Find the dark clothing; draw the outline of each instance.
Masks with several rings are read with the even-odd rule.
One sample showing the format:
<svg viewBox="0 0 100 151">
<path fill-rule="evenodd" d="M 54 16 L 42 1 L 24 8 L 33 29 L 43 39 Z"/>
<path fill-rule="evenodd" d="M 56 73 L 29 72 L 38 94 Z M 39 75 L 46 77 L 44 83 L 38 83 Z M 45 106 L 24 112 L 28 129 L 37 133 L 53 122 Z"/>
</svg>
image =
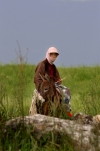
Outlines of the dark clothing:
<svg viewBox="0 0 100 151">
<path fill-rule="evenodd" d="M 51 77 L 56 76 L 54 75 L 55 73 L 55 69 L 54 65 L 52 65 L 48 63 L 48 65 L 47 69 L 48 73 Z"/>
<path fill-rule="evenodd" d="M 40 74 L 45 76 L 45 74 L 47 74 L 51 77 L 52 77 L 55 82 L 59 80 L 60 80 L 60 76 L 58 71 L 55 65 L 53 64 L 51 65 L 46 58 L 45 60 L 44 60 L 39 63 L 38 64 L 35 70 L 34 82 L 37 90 L 39 91 L 40 83 L 41 85 L 42 80 L 39 74 L 40 72 Z"/>
</svg>

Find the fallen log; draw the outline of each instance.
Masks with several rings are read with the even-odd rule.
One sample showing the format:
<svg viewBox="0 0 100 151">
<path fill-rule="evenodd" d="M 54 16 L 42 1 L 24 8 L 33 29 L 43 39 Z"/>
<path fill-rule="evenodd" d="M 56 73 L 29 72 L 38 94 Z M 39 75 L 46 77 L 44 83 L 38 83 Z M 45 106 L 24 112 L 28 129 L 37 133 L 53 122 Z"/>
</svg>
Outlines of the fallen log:
<svg viewBox="0 0 100 151">
<path fill-rule="evenodd" d="M 5 127 L 4 130 L 6 134 L 10 129 L 16 131 L 23 125 L 27 128 L 29 128 L 31 125 L 31 133 L 32 133 L 37 137 L 35 138 L 40 139 L 42 135 L 43 135 L 49 132 L 57 132 L 65 134 L 66 133 L 73 141 L 77 143 L 78 146 L 82 146 L 81 151 L 85 150 L 86 149 L 88 151 L 95 151 L 95 147 L 99 148 L 100 150 L 100 126 L 99 124 L 95 122 L 93 116 L 92 118 L 88 117 L 88 119 L 86 115 L 85 114 L 84 118 L 79 118 L 82 116 L 76 115 L 74 119 L 75 120 L 66 120 L 52 117 L 48 116 L 41 115 L 39 114 L 34 114 L 36 115 L 22 117 L 18 117 L 10 120 L 5 123 Z M 95 141 L 96 139 L 96 143 Z"/>
</svg>

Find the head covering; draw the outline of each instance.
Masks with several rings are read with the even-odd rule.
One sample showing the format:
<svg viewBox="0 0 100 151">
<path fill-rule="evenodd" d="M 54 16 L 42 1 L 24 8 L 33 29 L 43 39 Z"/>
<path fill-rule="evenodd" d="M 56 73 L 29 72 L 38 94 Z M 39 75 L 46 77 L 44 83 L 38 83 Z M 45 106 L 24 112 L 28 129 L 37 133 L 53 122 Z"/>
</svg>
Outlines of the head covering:
<svg viewBox="0 0 100 151">
<path fill-rule="evenodd" d="M 55 58 L 50 56 L 50 53 L 56 53 L 58 57 L 59 54 L 58 51 L 55 47 L 51 47 L 47 50 L 46 54 L 46 58 L 50 64 L 53 64 L 54 60 L 55 61 L 57 57 Z"/>
</svg>

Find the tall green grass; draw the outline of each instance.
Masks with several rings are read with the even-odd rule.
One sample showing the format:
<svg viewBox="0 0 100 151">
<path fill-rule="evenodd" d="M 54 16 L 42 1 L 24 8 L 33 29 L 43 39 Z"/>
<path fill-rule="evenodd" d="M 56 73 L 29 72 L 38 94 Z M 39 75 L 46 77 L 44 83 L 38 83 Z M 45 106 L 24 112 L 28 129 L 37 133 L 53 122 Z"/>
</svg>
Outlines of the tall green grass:
<svg viewBox="0 0 100 151">
<path fill-rule="evenodd" d="M 24 114 L 28 115 L 29 105 L 31 102 L 32 95 L 34 87 L 33 80 L 34 70 L 35 66 L 34 65 L 20 64 L 11 64 L 9 65 L 0 65 L 0 99 L 0 107 L 4 108 L 7 114 L 7 116 L 18 116 Z M 23 109 L 24 111 L 24 112 L 22 111 Z"/>
<path fill-rule="evenodd" d="M 28 113 L 31 101 L 34 88 L 35 88 L 33 78 L 34 77 L 35 65 L 25 64 L 9 64 L 5 65 L 0 65 L 0 106 L 6 110 L 7 114 L 8 117 L 8 115 L 17 116 L 22 114 L 28 115 Z M 83 112 L 87 114 L 94 115 L 100 112 L 99 110 L 100 104 L 100 67 L 98 66 L 88 67 L 84 66 L 78 67 L 72 67 L 68 68 L 64 67 L 58 67 L 59 73 L 60 71 L 61 78 L 66 77 L 66 78 L 67 79 L 63 80 L 62 85 L 64 85 L 70 88 L 71 95 L 71 99 L 72 111 L 74 114 L 78 112 Z M 24 111 L 23 113 L 22 108 L 22 106 Z"/>
<path fill-rule="evenodd" d="M 4 65 L 0 64 L 0 129 L 1 127 L 0 134 L 0 138 L 2 135 L 2 128 L 3 124 L 5 121 L 15 117 L 20 116 L 29 115 L 29 110 L 31 103 L 32 99 L 33 91 L 35 88 L 33 80 L 35 68 L 36 66 L 31 64 L 23 63 L 22 62 L 18 64 L 8 64 Z M 86 114 L 93 115 L 100 114 L 100 66 L 95 65 L 97 66 L 95 66 L 90 67 L 86 66 L 70 67 L 69 68 L 65 67 L 58 67 L 61 77 L 62 78 L 67 77 L 65 78 L 67 79 L 63 80 L 62 85 L 64 85 L 70 88 L 71 95 L 71 99 L 72 113 L 74 114 L 80 112 L 82 112 Z M 75 147 L 71 147 L 69 143 L 66 141 L 68 141 L 68 137 L 66 135 L 67 139 L 65 140 L 62 135 L 62 137 L 60 136 L 63 140 L 62 144 L 61 142 L 59 142 L 60 146 L 58 145 L 57 147 L 57 143 L 58 139 L 56 138 L 51 134 L 46 135 L 41 141 L 38 141 L 31 137 L 30 133 L 26 133 L 22 134 L 20 130 L 20 132 L 13 135 L 15 141 L 14 141 L 7 139 L 3 142 L 1 140 L 1 145 L 5 146 L 2 150 L 1 146 L 1 150 L 13 151 L 17 151 L 19 146 L 20 149 L 21 147 L 21 151 L 25 151 L 45 150 L 49 151 L 51 146 L 53 151 L 58 149 L 64 151 L 68 150 L 73 151 Z M 23 139 L 19 137 L 23 135 Z M 71 145 L 73 144 L 71 140 L 70 139 Z M 20 142 L 21 146 L 20 148 L 19 144 Z M 63 143 L 64 141 L 65 143 L 64 145 Z M 69 148 L 67 145 L 69 144 Z"/>
<path fill-rule="evenodd" d="M 100 66 L 94 66 L 90 67 L 86 66 L 80 66 L 76 67 L 72 67 L 68 68 L 63 67 L 59 68 L 59 69 L 61 76 L 62 77 L 66 77 L 66 81 L 65 79 L 62 84 L 63 84 L 70 88 L 72 99 L 71 98 L 72 109 L 74 114 L 78 112 L 83 112 L 90 115 L 94 115 L 98 113 L 100 113 L 99 106 L 100 108 Z"/>
</svg>

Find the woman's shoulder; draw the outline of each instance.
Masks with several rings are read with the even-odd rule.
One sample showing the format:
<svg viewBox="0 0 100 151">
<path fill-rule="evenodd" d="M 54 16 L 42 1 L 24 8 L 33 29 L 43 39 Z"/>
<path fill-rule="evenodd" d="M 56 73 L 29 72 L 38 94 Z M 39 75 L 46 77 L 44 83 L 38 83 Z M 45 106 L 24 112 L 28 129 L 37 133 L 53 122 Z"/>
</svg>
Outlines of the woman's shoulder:
<svg viewBox="0 0 100 151">
<path fill-rule="evenodd" d="M 37 64 L 37 67 L 42 66 L 46 64 L 46 59 L 45 59 L 41 61 Z"/>
</svg>

